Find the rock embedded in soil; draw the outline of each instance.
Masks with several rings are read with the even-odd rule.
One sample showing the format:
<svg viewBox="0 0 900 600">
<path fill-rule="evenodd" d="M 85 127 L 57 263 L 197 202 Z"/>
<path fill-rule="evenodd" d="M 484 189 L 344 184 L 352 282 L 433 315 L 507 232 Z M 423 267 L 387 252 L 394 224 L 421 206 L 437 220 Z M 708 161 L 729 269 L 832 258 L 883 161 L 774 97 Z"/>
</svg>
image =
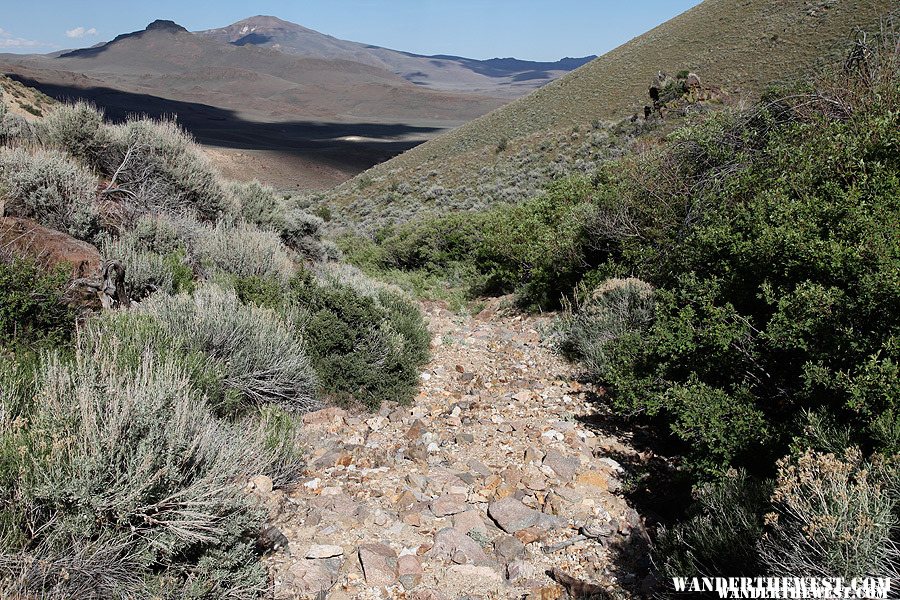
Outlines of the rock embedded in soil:
<svg viewBox="0 0 900 600">
<path fill-rule="evenodd" d="M 396 552 L 386 544 L 366 544 L 359 547 L 358 554 L 363 573 L 367 584 L 374 587 L 389 586 L 396 582 L 398 577 L 397 567 L 398 559 Z"/>
</svg>

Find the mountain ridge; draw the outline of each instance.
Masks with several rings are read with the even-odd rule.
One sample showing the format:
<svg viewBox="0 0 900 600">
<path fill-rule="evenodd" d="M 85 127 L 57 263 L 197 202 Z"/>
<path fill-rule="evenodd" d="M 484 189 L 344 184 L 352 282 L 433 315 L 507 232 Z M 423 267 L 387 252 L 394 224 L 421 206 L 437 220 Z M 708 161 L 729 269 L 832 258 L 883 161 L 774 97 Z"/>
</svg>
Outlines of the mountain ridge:
<svg viewBox="0 0 900 600">
<path fill-rule="evenodd" d="M 392 49 L 376 45 L 343 40 L 273 16 L 260 15 L 240 20 L 224 27 L 194 32 L 198 35 L 239 46 L 269 47 L 296 56 L 333 59 L 340 58 L 386 69 L 422 87 L 450 91 L 478 92 L 507 98 L 519 96 L 540 86 L 573 69 L 585 64 L 597 57 L 566 57 L 557 61 L 529 61 L 509 57 L 480 60 L 449 54 L 426 55 Z"/>
</svg>

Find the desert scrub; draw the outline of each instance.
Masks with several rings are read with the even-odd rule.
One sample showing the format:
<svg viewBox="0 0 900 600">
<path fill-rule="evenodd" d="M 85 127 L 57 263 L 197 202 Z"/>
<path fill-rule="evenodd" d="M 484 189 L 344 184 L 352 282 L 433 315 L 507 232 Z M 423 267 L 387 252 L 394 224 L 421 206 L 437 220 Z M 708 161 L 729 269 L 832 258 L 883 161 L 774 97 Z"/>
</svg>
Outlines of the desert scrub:
<svg viewBox="0 0 900 600">
<path fill-rule="evenodd" d="M 571 360 L 578 361 L 584 366 L 588 375 L 599 380 L 608 381 L 614 345 L 627 336 L 642 335 L 653 322 L 655 310 L 652 285 L 635 278 L 609 280 L 592 290 L 583 286 L 575 296 L 575 303 L 566 305 L 566 309 L 554 322 L 551 338 L 556 349 Z"/>
<path fill-rule="evenodd" d="M 357 403 L 375 411 L 384 401 L 409 402 L 417 390 L 419 369 L 428 360 L 429 336 L 420 312 L 414 304 L 400 293 L 373 283 L 360 273 L 345 267 L 337 271 L 329 269 L 317 276 L 307 271 L 300 272 L 291 282 L 290 301 L 307 312 L 301 325 L 310 359 L 317 373 L 323 395 L 337 403 Z"/>
<path fill-rule="evenodd" d="M 272 188 L 255 181 L 247 183 L 230 182 L 228 189 L 233 199 L 234 210 L 242 219 L 263 229 L 276 231 L 287 246 L 312 261 L 325 260 L 326 252 L 323 246 L 321 229 L 323 222 L 319 217 L 309 214 L 300 208 L 295 198 L 281 196 Z"/>
<path fill-rule="evenodd" d="M 261 229 L 251 224 L 220 221 L 213 225 L 200 225 L 192 231 L 193 243 L 189 250 L 207 275 L 235 276 L 244 277 L 252 276 L 273 277 L 284 280 L 290 279 L 295 270 L 295 266 L 287 249 L 276 232 Z"/>
<path fill-rule="evenodd" d="M 447 277 L 448 287 L 466 287 L 470 295 L 517 293 L 521 304 L 529 308 L 556 307 L 582 276 L 589 248 L 585 247 L 585 224 L 591 220 L 594 209 L 590 199 L 591 189 L 588 181 L 580 177 L 572 177 L 554 183 L 540 197 L 516 204 L 503 204 L 486 211 L 470 213 L 461 212 L 417 220 L 400 226 L 385 228 L 374 235 L 375 246 L 368 245 L 357 249 L 344 242 L 348 259 L 371 268 L 397 269 Z"/>
<path fill-rule="evenodd" d="M 255 405 L 270 403 L 280 405 L 292 411 L 308 411 L 318 406 L 315 396 L 316 377 L 305 350 L 305 340 L 288 323 L 272 310 L 241 303 L 235 292 L 209 283 L 201 283 L 193 294 L 166 295 L 161 293 L 153 295 L 131 311 L 102 315 L 89 325 L 94 333 L 88 338 L 104 344 L 110 334 L 124 346 L 108 348 L 125 364 L 135 364 L 147 351 L 164 357 L 175 356 L 197 386 L 203 391 L 221 414 L 242 414 Z"/>
<path fill-rule="evenodd" d="M 23 149 L 0 148 L 0 195 L 5 196 L 5 211 L 7 215 L 32 219 L 49 228 L 59 230 L 80 239 L 90 239 L 99 229 L 99 222 L 94 200 L 97 187 L 97 178 L 62 152 L 41 150 L 31 153 Z"/>
<path fill-rule="evenodd" d="M 62 598 L 89 592 L 107 597 L 258 598 L 267 580 L 255 554 L 253 541 L 265 514 L 241 489 L 242 482 L 257 474 L 272 474 L 277 480 L 283 468 L 280 454 L 267 448 L 260 428 L 216 419 L 179 365 L 143 356 L 135 369 L 124 369 L 101 345 L 80 352 L 69 362 L 48 354 L 30 383 L 0 371 L 0 416 L 0 569 L 3 573 L 3 594 Z M 36 558 L 44 568 L 35 569 Z"/>
<path fill-rule="evenodd" d="M 123 124 L 109 126 L 110 145 L 103 158 L 102 172 L 110 177 L 118 171 L 116 185 L 127 191 L 125 198 L 142 212 L 153 211 L 173 214 L 190 213 L 205 222 L 212 222 L 229 211 L 228 197 L 215 171 L 192 138 L 173 121 L 144 120 L 129 120 Z"/>
<path fill-rule="evenodd" d="M 759 543 L 760 555 L 772 575 L 788 576 L 798 573 L 822 577 L 897 577 L 900 572 L 900 552 L 896 542 L 900 533 L 900 499 L 897 485 L 900 469 L 896 456 L 892 461 L 878 455 L 870 461 L 864 460 L 860 451 L 852 447 L 841 456 L 807 451 L 796 457 L 787 457 L 778 462 L 778 480 L 772 497 L 773 509 L 767 516 L 766 534 Z"/>
<path fill-rule="evenodd" d="M 772 483 L 768 481 L 758 481 L 741 471 L 733 471 L 717 482 L 704 484 L 695 490 L 693 502 L 683 520 L 674 526 L 660 528 L 657 541 L 652 553 L 653 562 L 664 578 L 681 577 L 684 572 L 695 576 L 717 577 L 717 573 L 729 572 L 739 576 L 758 576 L 765 572 L 756 546 L 761 538 L 764 526 L 762 514 L 769 506 Z"/>
<path fill-rule="evenodd" d="M 73 104 L 61 104 L 54 108 L 41 123 L 41 134 L 45 142 L 53 147 L 66 152 L 81 163 L 96 169 L 102 167 L 105 154 L 109 151 L 111 140 L 102 110 L 84 102 L 77 102 Z"/>
</svg>

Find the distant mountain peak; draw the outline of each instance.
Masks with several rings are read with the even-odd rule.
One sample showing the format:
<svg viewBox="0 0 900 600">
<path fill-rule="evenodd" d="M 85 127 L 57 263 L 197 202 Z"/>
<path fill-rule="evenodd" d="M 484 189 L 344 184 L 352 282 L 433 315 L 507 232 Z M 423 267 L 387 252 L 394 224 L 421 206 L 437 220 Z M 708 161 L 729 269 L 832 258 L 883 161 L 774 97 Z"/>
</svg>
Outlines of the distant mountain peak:
<svg viewBox="0 0 900 600">
<path fill-rule="evenodd" d="M 165 20 L 159 19 L 150 23 L 145 29 L 145 31 L 158 31 L 162 30 L 176 32 L 183 32 L 188 33 L 187 29 L 171 20 Z"/>
</svg>

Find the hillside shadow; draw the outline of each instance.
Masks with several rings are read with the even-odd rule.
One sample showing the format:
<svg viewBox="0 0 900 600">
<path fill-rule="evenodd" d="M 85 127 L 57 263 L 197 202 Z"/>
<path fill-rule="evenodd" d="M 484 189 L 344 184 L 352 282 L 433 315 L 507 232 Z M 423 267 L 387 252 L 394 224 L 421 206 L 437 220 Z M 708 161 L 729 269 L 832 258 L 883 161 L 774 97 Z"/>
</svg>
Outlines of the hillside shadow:
<svg viewBox="0 0 900 600">
<path fill-rule="evenodd" d="M 619 463 L 624 469 L 621 490 L 617 492 L 642 518 L 641 526 L 633 529 L 625 538 L 609 545 L 613 567 L 622 578 L 621 583 L 634 597 L 645 598 L 652 597 L 657 578 L 650 556 L 658 526 L 674 523 L 691 503 L 691 482 L 677 467 L 678 443 L 670 433 L 635 419 L 626 419 L 614 413 L 609 404 L 609 399 L 601 393 L 589 394 L 588 399 L 594 410 L 576 419 L 597 435 L 625 440 L 638 453 L 610 451 L 603 454 Z"/>
<path fill-rule="evenodd" d="M 235 111 L 205 104 L 173 100 L 151 95 L 134 93 L 103 87 L 84 88 L 46 83 L 11 73 L 9 77 L 25 85 L 36 89 L 59 101 L 87 101 L 103 109 L 109 122 L 120 123 L 133 116 L 145 116 L 158 119 L 176 117 L 179 124 L 201 143 L 210 146 L 246 150 L 265 150 L 313 157 L 333 166 L 357 170 L 363 170 L 387 160 L 420 144 L 425 140 L 400 139 L 406 136 L 436 133 L 442 128 L 380 123 L 346 123 L 299 120 L 270 122 L 251 121 L 241 118 Z M 343 139 L 351 136 L 365 139 L 358 141 Z"/>
</svg>

